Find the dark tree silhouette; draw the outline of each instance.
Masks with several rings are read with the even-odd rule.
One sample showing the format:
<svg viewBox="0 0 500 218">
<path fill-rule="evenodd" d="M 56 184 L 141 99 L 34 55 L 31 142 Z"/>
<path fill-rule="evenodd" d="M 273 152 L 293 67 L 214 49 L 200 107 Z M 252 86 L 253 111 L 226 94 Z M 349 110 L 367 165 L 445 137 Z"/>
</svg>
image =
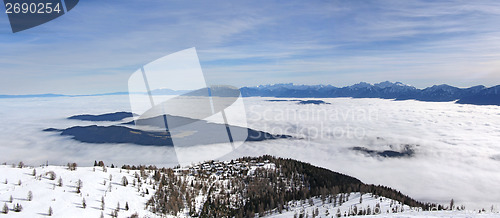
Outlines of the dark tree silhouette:
<svg viewBox="0 0 500 218">
<path fill-rule="evenodd" d="M 8 203 L 4 203 L 4 205 L 2 209 L 2 213 L 7 214 L 9 212 L 9 208 L 7 204 Z"/>
<path fill-rule="evenodd" d="M 33 195 L 32 191 L 29 191 L 27 195 L 27 201 L 32 201 L 33 197 Z"/>
</svg>

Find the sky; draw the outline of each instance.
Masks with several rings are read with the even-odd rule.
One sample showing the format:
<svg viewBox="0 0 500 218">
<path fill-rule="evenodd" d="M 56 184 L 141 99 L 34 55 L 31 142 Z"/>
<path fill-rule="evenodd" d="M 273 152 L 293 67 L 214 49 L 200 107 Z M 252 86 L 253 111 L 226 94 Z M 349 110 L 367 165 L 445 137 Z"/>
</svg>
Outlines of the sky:
<svg viewBox="0 0 500 218">
<path fill-rule="evenodd" d="M 192 47 L 196 48 L 207 83 L 231 85 L 239 87 L 278 83 L 350 85 L 363 81 L 373 83 L 384 81 L 398 81 L 421 88 L 444 83 L 460 87 L 468 87 L 481 84 L 488 86 L 498 85 L 500 80 L 500 13 L 500 1 L 384 1 L 219 1 L 109 0 L 83 0 L 67 14 L 45 24 L 15 34 L 11 32 L 6 14 L 0 12 L 0 94 L 37 94 L 41 93 L 86 94 L 126 91 L 128 78 L 143 65 L 169 54 Z"/>
</svg>

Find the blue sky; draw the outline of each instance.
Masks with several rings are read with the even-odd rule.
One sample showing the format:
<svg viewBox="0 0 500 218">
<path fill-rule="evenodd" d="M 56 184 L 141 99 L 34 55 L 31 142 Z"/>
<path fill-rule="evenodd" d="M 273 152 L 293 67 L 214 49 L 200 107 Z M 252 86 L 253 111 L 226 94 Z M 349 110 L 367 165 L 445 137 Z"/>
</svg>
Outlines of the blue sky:
<svg viewBox="0 0 500 218">
<path fill-rule="evenodd" d="M 142 65 L 168 54 L 196 46 L 203 70 L 209 83 L 227 84 L 240 87 L 263 84 L 280 83 L 349 85 L 362 81 L 374 83 L 387 80 L 398 81 L 421 88 L 442 83 L 463 87 L 481 84 L 488 86 L 500 84 L 500 2 L 493 1 L 282 1 L 199 1 L 82 0 L 75 8 L 66 15 L 40 26 L 15 34 L 11 33 L 6 14 L 0 13 L 0 94 L 60 93 L 69 94 L 85 94 L 122 91 L 127 91 L 127 78 Z"/>
</svg>

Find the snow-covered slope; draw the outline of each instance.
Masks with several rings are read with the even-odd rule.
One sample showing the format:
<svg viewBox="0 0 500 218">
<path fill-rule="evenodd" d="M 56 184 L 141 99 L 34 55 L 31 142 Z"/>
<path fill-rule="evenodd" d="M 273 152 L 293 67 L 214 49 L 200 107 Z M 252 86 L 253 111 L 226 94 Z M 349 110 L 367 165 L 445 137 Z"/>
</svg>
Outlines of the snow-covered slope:
<svg viewBox="0 0 500 218">
<path fill-rule="evenodd" d="M 26 167 L 20 168 L 16 166 L 0 165 L 0 201 L 2 209 L 6 204 L 9 209 L 8 214 L 0 213 L 0 217 L 47 217 L 52 207 L 53 217 L 102 217 L 112 217 L 117 210 L 117 217 L 130 217 L 136 214 L 140 217 L 161 217 L 146 209 L 145 204 L 155 192 L 153 176 L 147 169 L 142 176 L 139 170 L 129 170 L 114 168 L 92 167 L 78 167 L 73 171 L 61 166 Z M 266 212 L 266 217 L 302 217 L 333 217 L 342 216 L 350 214 L 366 214 L 370 216 L 385 217 L 500 217 L 498 210 L 478 212 L 465 210 L 443 211 L 421 211 L 421 208 L 413 208 L 388 198 L 375 196 L 370 193 L 362 194 L 354 192 L 347 194 L 338 194 L 335 198 L 327 197 L 323 199 L 316 197 L 309 200 L 295 201 L 288 202 L 286 208 L 280 212 L 276 210 Z M 206 199 L 206 195 L 201 194 L 196 197 L 196 210 L 199 211 Z M 16 204 L 22 205 L 22 211 L 16 213 L 13 209 Z M 77 193 L 78 180 L 82 181 L 81 193 Z M 188 216 L 187 211 L 182 211 L 178 214 L 182 217 Z M 127 185 L 123 186 L 123 177 L 128 181 Z M 180 179 L 188 179 L 192 176 L 184 177 L 180 175 Z M 82 206 L 85 198 L 86 208 Z M 59 177 L 63 181 L 60 187 Z M 29 192 L 33 193 L 30 201 Z M 103 211 L 102 198 L 105 202 Z M 52 172 L 56 176 L 51 176 Z M 174 217 L 170 215 L 165 217 Z"/>
<path fill-rule="evenodd" d="M 115 168 L 107 168 L 107 172 L 103 172 L 103 167 L 95 167 L 95 172 L 93 167 L 77 167 L 75 171 L 70 171 L 67 167 L 55 166 L 41 167 L 31 168 L 27 167 L 23 168 L 1 165 L 0 170 L 0 208 L 3 208 L 5 203 L 9 207 L 10 211 L 6 214 L 0 213 L 0 217 L 43 217 L 48 215 L 49 207 L 53 209 L 53 217 L 100 217 L 101 213 L 108 218 L 120 203 L 120 209 L 118 213 L 118 217 L 129 217 L 136 212 L 141 217 L 147 216 L 150 217 L 155 215 L 145 209 L 145 203 L 153 193 L 152 187 L 149 183 L 150 179 L 141 179 L 141 188 L 137 188 L 139 183 L 135 182 L 135 174 L 139 170 L 123 170 Z M 15 212 L 11 209 L 18 203 L 22 206 L 23 210 L 20 212 Z M 81 194 L 76 193 L 77 181 L 82 180 Z M 129 184 L 126 186 L 122 186 L 122 177 L 127 178 Z M 50 180 L 50 170 L 56 174 L 56 180 Z M 28 192 L 31 191 L 33 197 L 31 201 L 28 201 Z M 101 210 L 102 204 L 100 199 L 104 198 L 105 205 L 105 209 Z M 86 208 L 81 207 L 84 197 L 86 202 Z M 58 186 L 59 178 L 62 178 L 62 186 Z M 34 168 L 36 171 L 36 176 L 32 175 Z M 12 196 L 13 201 L 10 203 L 9 197 Z M 124 210 L 128 203 L 129 210 Z M 145 194 L 147 188 L 150 194 Z"/>
<path fill-rule="evenodd" d="M 413 208 L 388 198 L 382 197 L 377 197 L 370 194 L 363 194 L 361 204 L 360 201 L 360 193 L 349 193 L 349 199 L 341 205 L 336 202 L 330 202 L 327 198 L 324 202 L 319 198 L 313 198 L 312 202 L 308 201 L 300 201 L 288 202 L 289 210 L 284 210 L 280 213 L 277 211 L 268 212 L 267 217 L 278 217 L 282 218 L 291 217 L 342 217 L 355 213 L 364 213 L 367 215 L 350 215 L 356 217 L 500 217 L 500 213 L 496 212 L 488 211 L 483 212 L 466 210 L 440 211 L 422 211 L 421 208 Z M 340 194 L 336 197 L 339 198 Z"/>
</svg>

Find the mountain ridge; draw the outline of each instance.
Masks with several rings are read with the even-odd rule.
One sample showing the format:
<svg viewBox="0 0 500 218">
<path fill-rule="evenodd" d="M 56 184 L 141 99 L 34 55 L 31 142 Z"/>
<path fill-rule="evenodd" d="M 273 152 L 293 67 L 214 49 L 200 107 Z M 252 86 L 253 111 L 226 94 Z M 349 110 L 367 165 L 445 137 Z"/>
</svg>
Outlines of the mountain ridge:
<svg viewBox="0 0 500 218">
<path fill-rule="evenodd" d="M 264 85 L 252 87 L 242 87 L 240 90 L 243 97 L 279 97 L 330 98 L 344 97 L 361 98 L 376 98 L 400 100 L 414 100 L 434 102 L 440 102 L 455 101 L 460 104 L 489 105 L 500 105 L 500 85 L 494 86 L 489 88 L 482 85 L 475 86 L 467 88 L 459 88 L 445 84 L 437 85 L 421 89 L 398 82 L 393 82 L 386 81 L 374 84 L 362 82 L 349 86 L 341 87 L 337 87 L 329 85 L 295 85 L 291 83 L 284 84 Z"/>
<path fill-rule="evenodd" d="M 399 82 L 385 81 L 373 84 L 364 82 L 358 83 L 350 86 L 338 87 L 331 85 L 298 85 L 291 83 L 286 83 L 254 86 L 250 87 L 246 86 L 240 88 L 242 97 L 258 97 L 297 98 L 336 98 L 340 97 L 363 98 L 376 98 L 400 100 L 415 100 L 433 102 L 445 102 L 454 101 L 459 104 L 488 105 L 495 105 L 500 106 L 500 85 L 489 87 L 482 85 L 478 85 L 467 88 L 460 88 L 445 84 L 435 85 L 421 89 Z M 96 96 L 123 95 L 128 95 L 128 92 L 116 92 L 112 93 L 81 95 L 45 94 L 13 95 L 0 95 L 0 99 L 5 98 L 34 98 L 57 97 L 73 97 Z M 157 89 L 150 92 L 154 95 L 177 95 L 186 93 L 188 90 Z M 146 93 L 134 93 L 137 94 L 148 94 Z"/>
</svg>

